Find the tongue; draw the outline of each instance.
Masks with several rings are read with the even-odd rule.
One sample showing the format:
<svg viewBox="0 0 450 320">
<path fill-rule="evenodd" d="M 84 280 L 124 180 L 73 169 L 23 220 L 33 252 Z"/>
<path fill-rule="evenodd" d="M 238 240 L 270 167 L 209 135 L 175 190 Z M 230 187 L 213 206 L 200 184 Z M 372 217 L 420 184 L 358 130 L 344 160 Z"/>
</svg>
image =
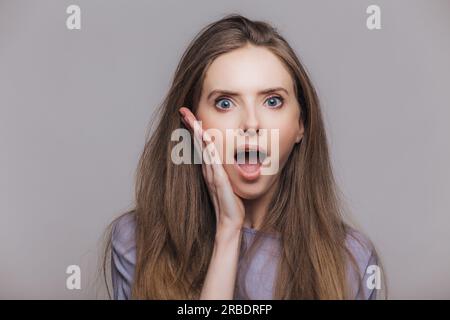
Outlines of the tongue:
<svg viewBox="0 0 450 320">
<path fill-rule="evenodd" d="M 244 171 L 250 173 L 256 172 L 260 167 L 260 166 L 259 162 L 258 164 L 239 164 L 240 168 Z"/>
</svg>

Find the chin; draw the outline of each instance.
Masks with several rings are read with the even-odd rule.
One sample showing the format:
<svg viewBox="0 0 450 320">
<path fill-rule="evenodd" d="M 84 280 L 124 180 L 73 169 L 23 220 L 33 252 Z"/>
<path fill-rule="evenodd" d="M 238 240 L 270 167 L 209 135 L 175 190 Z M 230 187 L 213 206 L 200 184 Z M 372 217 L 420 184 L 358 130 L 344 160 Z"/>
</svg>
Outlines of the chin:
<svg viewBox="0 0 450 320">
<path fill-rule="evenodd" d="M 265 194 L 269 190 L 271 185 L 270 181 L 270 177 L 266 176 L 260 176 L 257 180 L 249 182 L 243 180 L 238 177 L 233 177 L 230 182 L 236 195 L 243 199 L 250 200 L 257 199 Z"/>
</svg>

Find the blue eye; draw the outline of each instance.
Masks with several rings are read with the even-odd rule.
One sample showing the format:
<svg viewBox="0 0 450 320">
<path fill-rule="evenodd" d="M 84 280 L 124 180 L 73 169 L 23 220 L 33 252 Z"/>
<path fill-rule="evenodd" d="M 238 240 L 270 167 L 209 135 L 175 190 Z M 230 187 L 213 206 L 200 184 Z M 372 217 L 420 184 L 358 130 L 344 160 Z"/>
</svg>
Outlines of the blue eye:
<svg viewBox="0 0 450 320">
<path fill-rule="evenodd" d="M 231 108 L 232 104 L 231 100 L 227 98 L 217 98 L 219 99 L 215 100 L 216 106 L 217 107 L 224 110 L 229 109 Z"/>
<path fill-rule="evenodd" d="M 283 103 L 284 99 L 282 97 L 278 96 L 271 96 L 273 97 L 269 97 L 266 101 L 269 108 L 280 108 Z"/>
</svg>

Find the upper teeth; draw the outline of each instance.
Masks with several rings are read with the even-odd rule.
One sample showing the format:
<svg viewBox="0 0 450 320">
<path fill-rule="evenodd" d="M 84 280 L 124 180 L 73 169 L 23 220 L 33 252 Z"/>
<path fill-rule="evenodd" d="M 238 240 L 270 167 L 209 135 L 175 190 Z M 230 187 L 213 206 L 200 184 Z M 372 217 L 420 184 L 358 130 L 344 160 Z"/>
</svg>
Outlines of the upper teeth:
<svg viewBox="0 0 450 320">
<path fill-rule="evenodd" d="M 257 164 L 259 161 L 261 164 L 266 157 L 266 155 L 264 152 L 256 150 L 241 150 L 243 151 L 238 151 L 236 155 L 237 163 L 240 164 L 248 163 L 249 164 Z"/>
</svg>

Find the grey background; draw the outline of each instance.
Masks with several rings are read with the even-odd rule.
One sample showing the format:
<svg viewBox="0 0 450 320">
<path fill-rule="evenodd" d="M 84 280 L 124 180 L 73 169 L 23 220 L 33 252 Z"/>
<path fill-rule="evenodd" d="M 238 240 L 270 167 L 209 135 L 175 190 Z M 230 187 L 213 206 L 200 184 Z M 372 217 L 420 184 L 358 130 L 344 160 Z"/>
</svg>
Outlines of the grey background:
<svg viewBox="0 0 450 320">
<path fill-rule="evenodd" d="M 162 101 L 182 52 L 202 26 L 232 12 L 238 12 L 251 18 L 268 20 L 276 26 L 296 50 L 309 72 L 321 98 L 331 147 L 333 165 L 353 218 L 376 244 L 386 267 L 391 298 L 450 298 L 450 125 L 450 1 L 242 1 L 72 1 L 3 1 L 0 8 L 0 298 L 23 298 L 94 299 L 100 296 L 95 280 L 101 234 L 109 221 L 132 205 L 134 173 L 144 141 L 153 108 Z M 81 265 L 82 273 L 82 290 L 66 290 L 66 267 L 71 264 Z M 69 31 L 66 27 L 66 9 L 71 3 L 81 6 L 82 30 Z M 366 27 L 366 7 L 377 3 L 381 8 L 382 30 L 369 31 Z"/>
</svg>

